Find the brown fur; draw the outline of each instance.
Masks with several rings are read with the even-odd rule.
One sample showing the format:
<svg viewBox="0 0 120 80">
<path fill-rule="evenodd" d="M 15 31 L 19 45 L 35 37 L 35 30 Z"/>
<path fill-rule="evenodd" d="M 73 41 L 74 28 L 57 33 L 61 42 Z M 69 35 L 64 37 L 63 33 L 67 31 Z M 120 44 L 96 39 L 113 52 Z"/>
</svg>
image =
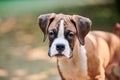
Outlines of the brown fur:
<svg viewBox="0 0 120 80">
<path fill-rule="evenodd" d="M 115 75 L 114 69 L 116 68 L 120 69 L 120 39 L 118 37 L 111 33 L 107 33 L 107 36 L 105 33 L 98 31 L 94 31 L 93 33 L 98 36 L 102 38 L 108 43 L 110 51 L 110 60 L 109 64 L 105 70 L 106 70 L 106 75 L 109 80 L 119 80 L 120 78 L 120 76 L 116 74 Z"/>
<path fill-rule="evenodd" d="M 116 23 L 114 27 L 113 33 L 116 34 L 120 39 L 120 23 Z"/>
</svg>

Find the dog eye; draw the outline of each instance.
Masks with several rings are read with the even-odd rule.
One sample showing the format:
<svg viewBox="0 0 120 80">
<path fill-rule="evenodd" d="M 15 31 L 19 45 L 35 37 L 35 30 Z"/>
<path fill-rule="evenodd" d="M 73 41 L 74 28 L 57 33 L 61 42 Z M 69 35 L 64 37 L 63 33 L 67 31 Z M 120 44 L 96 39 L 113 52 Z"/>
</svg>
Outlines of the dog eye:
<svg viewBox="0 0 120 80">
<path fill-rule="evenodd" d="M 54 38 L 55 37 L 55 33 L 52 31 L 51 30 L 48 34 L 50 38 Z"/>
<path fill-rule="evenodd" d="M 51 31 L 48 33 L 50 37 L 51 36 L 55 34 L 53 33 L 55 32 Z"/>
<path fill-rule="evenodd" d="M 68 37 L 69 39 L 73 39 L 74 37 L 74 33 L 73 32 L 69 32 Z"/>
</svg>

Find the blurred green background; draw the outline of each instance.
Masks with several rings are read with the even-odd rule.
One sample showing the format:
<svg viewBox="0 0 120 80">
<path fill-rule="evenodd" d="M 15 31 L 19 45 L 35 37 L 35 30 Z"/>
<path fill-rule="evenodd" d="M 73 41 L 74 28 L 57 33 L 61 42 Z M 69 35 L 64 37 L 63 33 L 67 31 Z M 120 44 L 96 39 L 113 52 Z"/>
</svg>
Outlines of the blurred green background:
<svg viewBox="0 0 120 80">
<path fill-rule="evenodd" d="M 38 25 L 37 18 L 40 14 L 55 12 L 55 13 L 76 14 L 83 16 L 88 17 L 92 20 L 93 24 L 92 25 L 92 30 L 102 30 L 112 32 L 113 29 L 116 22 L 120 22 L 120 19 L 119 8 L 115 2 L 114 0 L 0 0 L 0 80 L 58 80 L 59 78 L 58 73 L 56 67 L 56 59 L 50 59 L 47 55 L 47 51 L 48 41 L 44 42 L 45 43 L 42 42 L 43 36 L 43 35 Z M 117 0 L 115 1 L 120 1 L 118 0 Z"/>
</svg>

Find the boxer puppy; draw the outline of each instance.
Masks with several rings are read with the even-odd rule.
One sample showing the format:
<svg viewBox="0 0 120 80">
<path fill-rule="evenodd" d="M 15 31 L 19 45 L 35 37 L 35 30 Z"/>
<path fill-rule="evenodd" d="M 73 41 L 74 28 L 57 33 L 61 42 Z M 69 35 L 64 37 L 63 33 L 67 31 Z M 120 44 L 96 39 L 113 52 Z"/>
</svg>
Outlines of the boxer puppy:
<svg viewBox="0 0 120 80">
<path fill-rule="evenodd" d="M 71 15 L 59 14 L 52 13 L 48 14 L 45 14 L 41 15 L 38 17 L 39 21 L 39 25 L 41 29 L 44 34 L 44 42 L 47 36 L 49 40 L 49 48 L 48 55 L 51 57 L 56 57 L 57 59 L 57 64 L 58 70 L 62 80 L 105 80 L 105 69 L 108 65 L 112 58 L 113 58 L 114 52 L 118 47 L 114 45 L 112 49 L 108 46 L 110 46 L 107 41 L 103 38 L 99 36 L 95 33 L 93 32 L 89 32 L 91 27 L 92 22 L 91 21 L 90 19 L 82 16 L 76 15 Z M 111 38 L 112 36 L 113 38 L 112 34 L 106 33 L 107 32 L 103 32 L 106 36 L 109 34 Z M 118 41 L 117 45 L 119 42 L 118 38 L 115 38 L 116 42 Z M 114 38 L 113 40 L 111 39 L 110 41 L 114 43 L 115 41 L 113 42 Z M 113 36 L 115 37 L 117 36 Z"/>
</svg>

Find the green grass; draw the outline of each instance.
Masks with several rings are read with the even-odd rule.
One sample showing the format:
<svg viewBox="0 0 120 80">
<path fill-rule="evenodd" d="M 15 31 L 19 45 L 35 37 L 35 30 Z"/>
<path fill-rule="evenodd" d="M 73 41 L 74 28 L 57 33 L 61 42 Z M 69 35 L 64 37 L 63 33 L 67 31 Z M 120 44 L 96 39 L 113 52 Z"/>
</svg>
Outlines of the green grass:
<svg viewBox="0 0 120 80">
<path fill-rule="evenodd" d="M 0 15 L 3 16 L 11 16 L 24 14 L 33 13 L 39 13 L 37 12 L 42 13 L 47 11 L 51 11 L 60 7 L 64 7 L 62 8 L 71 6 L 80 5 L 81 3 L 81 2 L 79 3 L 78 4 L 79 0 L 73 0 L 75 1 L 71 0 L 70 1 L 72 2 L 66 1 L 68 0 L 63 1 L 55 0 L 8 0 L 6 1 L 0 1 Z M 85 1 L 81 1 L 83 2 Z"/>
<path fill-rule="evenodd" d="M 9 17 L 20 17 L 26 15 L 33 15 L 33 17 L 37 18 L 37 16 L 41 15 L 39 14 L 48 13 L 53 13 L 51 12 L 59 13 L 74 14 L 78 14 L 84 16 L 89 17 L 92 21 L 93 22 L 92 29 L 97 29 L 111 31 L 113 30 L 113 27 L 116 22 L 120 22 L 120 18 L 118 12 L 117 12 L 115 4 L 111 4 L 107 5 L 105 4 L 99 5 L 101 4 L 97 5 L 98 4 L 96 1 L 96 5 L 94 1 L 83 0 L 79 1 L 80 0 L 76 0 L 72 1 L 74 0 L 66 1 L 68 0 L 63 1 L 55 0 L 6 0 L 4 1 L 0 1 L 0 18 L 3 19 Z M 32 21 L 29 23 L 28 24 L 33 26 L 34 25 Z M 90 5 L 87 5 L 88 4 Z"/>
<path fill-rule="evenodd" d="M 103 0 L 96 2 L 98 1 L 88 0 L 66 0 L 62 1 L 58 0 L 1 0 L 0 3 L 0 17 L 4 16 L 2 17 L 11 16 L 20 15 L 34 13 L 32 14 L 37 13 L 52 12 L 56 12 L 56 9 L 63 8 L 63 9 L 66 8 L 77 6 L 85 6 L 89 4 L 90 5 L 101 4 L 105 4 L 106 2 L 106 0 L 102 1 Z M 107 3 L 110 2 L 109 0 Z"/>
</svg>

